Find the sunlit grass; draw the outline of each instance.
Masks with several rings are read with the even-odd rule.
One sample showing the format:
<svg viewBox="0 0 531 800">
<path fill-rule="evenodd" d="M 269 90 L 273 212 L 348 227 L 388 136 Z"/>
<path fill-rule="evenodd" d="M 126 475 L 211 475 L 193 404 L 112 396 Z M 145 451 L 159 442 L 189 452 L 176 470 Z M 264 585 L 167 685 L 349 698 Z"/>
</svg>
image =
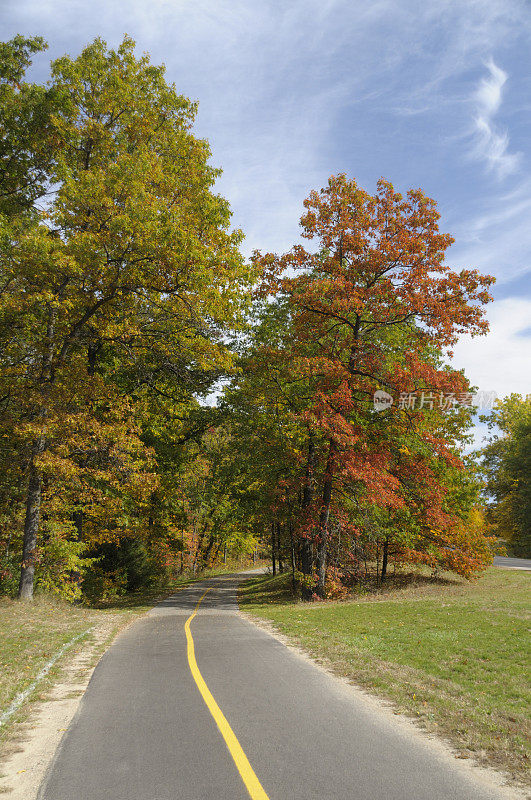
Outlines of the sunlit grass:
<svg viewBox="0 0 531 800">
<path fill-rule="evenodd" d="M 310 604 L 293 601 L 289 595 L 289 576 L 256 578 L 242 588 L 241 599 L 243 610 L 272 621 L 280 631 L 354 682 L 393 701 L 398 709 L 416 716 L 424 726 L 449 738 L 464 756 L 470 755 L 522 777 L 529 767 L 530 655 L 529 621 L 531 574 L 492 568 L 479 580 L 471 583 L 446 576 L 443 584 L 419 579 L 416 586 L 404 580 L 403 588 L 343 602 Z"/>
</svg>

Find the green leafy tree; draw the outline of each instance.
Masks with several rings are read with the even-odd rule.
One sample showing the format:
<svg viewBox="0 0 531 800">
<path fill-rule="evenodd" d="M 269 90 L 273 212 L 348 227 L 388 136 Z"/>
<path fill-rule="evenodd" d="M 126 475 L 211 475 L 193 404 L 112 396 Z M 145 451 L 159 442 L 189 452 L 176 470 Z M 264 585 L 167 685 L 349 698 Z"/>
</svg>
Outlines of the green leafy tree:
<svg viewBox="0 0 531 800">
<path fill-rule="evenodd" d="M 531 397 L 524 398 L 517 394 L 513 394 L 498 402 L 492 414 L 486 418 L 491 432 L 491 439 L 481 452 L 481 466 L 486 482 L 486 491 L 491 501 L 488 507 L 488 519 L 493 525 L 498 536 L 508 541 L 515 555 L 526 558 L 531 558 Z"/>
<path fill-rule="evenodd" d="M 3 292 L 0 305 L 1 369 L 4 392 L 4 429 L 18 431 L 8 458 L 19 457 L 27 483 L 20 598 L 32 597 L 41 506 L 46 475 L 51 482 L 67 462 L 79 479 L 79 494 L 72 507 L 83 513 L 93 503 L 94 485 L 88 488 L 82 472 L 97 465 L 107 486 L 120 481 L 124 457 L 132 483 L 139 486 L 151 453 L 142 454 L 141 421 L 149 411 L 149 395 L 166 390 L 168 382 L 187 384 L 188 395 L 206 390 L 207 380 L 193 386 L 194 377 L 226 370 L 231 360 L 224 339 L 229 328 L 241 324 L 250 272 L 239 254 L 240 233 L 229 231 L 230 212 L 226 201 L 211 190 L 219 171 L 209 165 L 209 146 L 190 132 L 197 107 L 164 80 L 164 68 L 151 64 L 147 56 L 135 57 L 133 41 L 126 37 L 115 51 L 98 38 L 75 59 L 66 56 L 53 62 L 49 94 L 57 100 L 47 131 L 54 155 L 41 176 L 37 153 L 25 172 L 37 171 L 39 181 L 54 189 L 45 210 L 33 208 L 37 223 L 12 235 L 12 225 L 3 240 Z M 88 454 L 71 435 L 74 428 L 84 429 L 95 445 Z M 107 409 L 121 407 L 123 412 L 111 420 Z M 100 501 L 115 497 L 112 492 L 100 492 Z"/>
</svg>

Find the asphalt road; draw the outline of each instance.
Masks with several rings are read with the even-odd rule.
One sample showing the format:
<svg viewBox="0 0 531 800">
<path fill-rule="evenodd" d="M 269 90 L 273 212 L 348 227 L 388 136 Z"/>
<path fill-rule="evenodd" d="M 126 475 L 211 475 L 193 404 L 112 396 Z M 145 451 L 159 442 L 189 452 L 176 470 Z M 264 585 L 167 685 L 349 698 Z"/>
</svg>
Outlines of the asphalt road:
<svg viewBox="0 0 531 800">
<path fill-rule="evenodd" d="M 526 559 L 507 557 L 496 556 L 493 560 L 494 566 L 510 569 L 531 570 L 531 559 Z"/>
<path fill-rule="evenodd" d="M 494 800 L 508 795 L 490 784 L 477 781 L 464 762 L 448 757 L 443 750 L 370 702 L 238 615 L 235 600 L 237 579 L 230 577 L 207 580 L 171 597 L 122 633 L 97 666 L 74 720 L 67 731 L 39 795 L 40 800 L 249 800 L 400 800 Z M 189 627 L 196 653 L 191 653 L 184 626 L 208 588 Z"/>
</svg>

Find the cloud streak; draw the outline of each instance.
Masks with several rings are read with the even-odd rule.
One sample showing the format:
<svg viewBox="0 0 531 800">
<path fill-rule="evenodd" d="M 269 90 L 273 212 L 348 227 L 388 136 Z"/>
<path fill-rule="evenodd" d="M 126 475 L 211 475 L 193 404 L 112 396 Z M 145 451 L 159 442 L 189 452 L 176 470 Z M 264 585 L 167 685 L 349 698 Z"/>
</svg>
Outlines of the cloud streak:
<svg viewBox="0 0 531 800">
<path fill-rule="evenodd" d="M 529 222 L 531 211 L 531 178 L 522 178 L 513 190 L 506 192 L 489 192 L 479 204 L 476 214 L 468 215 L 460 220 L 458 214 L 452 219 L 450 227 L 456 241 L 450 252 L 449 261 L 455 265 L 477 268 L 483 272 L 494 275 L 500 284 L 505 284 L 531 272 L 531 233 Z"/>
<path fill-rule="evenodd" d="M 496 128 L 494 119 L 502 103 L 504 87 L 508 79 L 507 73 L 495 64 L 492 58 L 486 64 L 489 73 L 487 77 L 483 78 L 474 96 L 477 112 L 474 122 L 475 128 L 476 145 L 472 154 L 477 158 L 486 161 L 489 170 L 494 171 L 501 179 L 517 170 L 522 154 L 509 152 L 509 137 L 507 132 Z"/>
</svg>

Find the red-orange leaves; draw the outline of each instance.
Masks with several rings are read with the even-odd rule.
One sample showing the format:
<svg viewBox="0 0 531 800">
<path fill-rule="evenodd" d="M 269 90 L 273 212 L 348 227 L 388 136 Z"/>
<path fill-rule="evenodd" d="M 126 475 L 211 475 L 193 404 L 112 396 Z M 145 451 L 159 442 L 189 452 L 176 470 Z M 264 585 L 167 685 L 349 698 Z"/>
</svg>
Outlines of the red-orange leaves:
<svg viewBox="0 0 531 800">
<path fill-rule="evenodd" d="M 464 423 L 458 412 L 433 402 L 422 408 L 399 404 L 398 397 L 421 391 L 427 396 L 459 395 L 469 391 L 466 376 L 444 365 L 444 358 L 461 333 L 480 335 L 488 330 L 482 306 L 490 299 L 488 288 L 494 279 L 469 268 L 454 272 L 444 259 L 453 237 L 440 232 L 437 205 L 420 190 L 411 190 L 403 197 L 388 181 L 380 180 L 373 196 L 344 175 L 332 176 L 323 190 L 309 194 L 301 222 L 304 238 L 312 241 L 311 249 L 298 245 L 281 257 L 255 254 L 271 292 L 288 299 L 291 341 L 278 346 L 274 357 L 296 381 L 306 380 L 313 392 L 297 415 L 321 441 L 321 502 L 314 505 L 314 525 L 320 543 L 326 542 L 331 516 L 348 498 L 385 508 L 389 514 L 407 507 L 417 518 L 417 531 L 429 522 L 438 525 L 441 541 L 459 528 L 453 515 L 442 513 L 446 494 L 440 470 L 460 468 L 454 440 Z M 383 390 L 394 399 L 392 405 L 380 411 L 374 407 L 374 392 Z M 323 552 L 321 546 L 318 569 L 324 582 Z"/>
</svg>

